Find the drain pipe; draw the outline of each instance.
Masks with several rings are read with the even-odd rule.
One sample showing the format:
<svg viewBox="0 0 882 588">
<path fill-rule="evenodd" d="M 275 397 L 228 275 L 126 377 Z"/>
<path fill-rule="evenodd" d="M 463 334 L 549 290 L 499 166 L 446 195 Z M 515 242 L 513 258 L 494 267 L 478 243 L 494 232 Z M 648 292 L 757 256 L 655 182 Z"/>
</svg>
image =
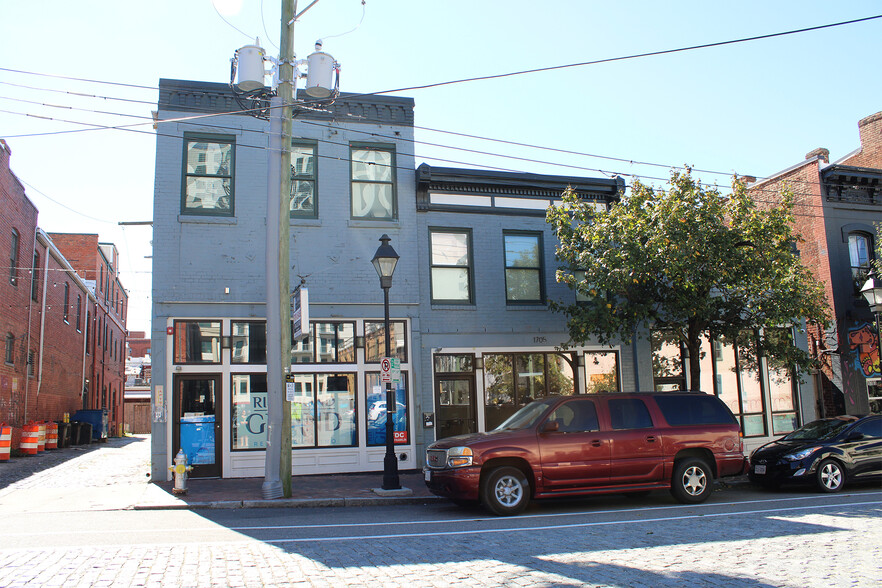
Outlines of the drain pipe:
<svg viewBox="0 0 882 588">
<path fill-rule="evenodd" d="M 26 336 L 26 357 L 24 395 L 24 409 L 22 425 L 26 424 L 27 420 L 27 405 L 28 401 L 30 377 L 31 363 L 32 359 L 30 350 L 31 338 L 31 323 L 34 299 L 29 291 L 28 296 L 27 325 Z M 37 250 L 37 237 L 39 228 L 35 227 L 33 235 L 33 243 L 31 261 L 31 289 L 33 290 L 35 282 L 38 278 L 37 273 L 37 268 L 34 262 Z"/>
</svg>

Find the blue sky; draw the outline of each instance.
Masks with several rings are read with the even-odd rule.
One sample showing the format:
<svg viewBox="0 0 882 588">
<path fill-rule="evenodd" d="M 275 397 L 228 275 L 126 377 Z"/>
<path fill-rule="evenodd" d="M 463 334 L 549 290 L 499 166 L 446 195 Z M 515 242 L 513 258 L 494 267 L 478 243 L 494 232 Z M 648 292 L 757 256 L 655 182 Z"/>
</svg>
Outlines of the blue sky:
<svg viewBox="0 0 882 588">
<path fill-rule="evenodd" d="M 687 164 L 722 174 L 702 174 L 704 180 L 728 186 L 731 173 L 767 176 L 801 161 L 814 147 L 828 147 L 834 161 L 859 147 L 857 120 L 882 110 L 882 19 L 830 29 L 700 50 L 398 93 L 414 98 L 418 161 L 454 166 L 471 165 L 562 175 L 626 174 L 660 186 L 672 167 Z M 259 37 L 269 54 L 278 54 L 280 0 L 214 0 L 231 25 L 221 19 L 210 0 L 153 0 L 149 2 L 32 0 L 24 2 L 3 1 L 0 30 L 0 132 L 12 149 L 11 165 L 40 211 L 40 226 L 50 232 L 93 232 L 120 248 L 122 279 L 130 294 L 129 329 L 150 329 L 150 227 L 118 227 L 117 222 L 151 220 L 155 141 L 148 124 L 133 131 L 103 130 L 57 134 L 83 125 L 24 116 L 28 114 L 106 126 L 143 122 L 151 113 L 159 77 L 227 83 L 233 51 Z M 342 65 L 341 90 L 351 92 L 370 92 L 698 45 L 786 31 L 882 14 L 881 2 L 760 1 L 718 2 L 455 0 L 428 2 L 420 0 L 321 0 L 295 25 L 297 57 L 309 55 L 317 38 Z M 426 129 L 438 129 L 625 160 L 577 156 L 440 134 Z M 148 87 L 90 83 L 5 71 L 9 69 Z M 461 148 L 493 152 L 507 157 L 478 156 Z M 426 146 L 420 141 L 449 145 L 453 150 Z"/>
</svg>

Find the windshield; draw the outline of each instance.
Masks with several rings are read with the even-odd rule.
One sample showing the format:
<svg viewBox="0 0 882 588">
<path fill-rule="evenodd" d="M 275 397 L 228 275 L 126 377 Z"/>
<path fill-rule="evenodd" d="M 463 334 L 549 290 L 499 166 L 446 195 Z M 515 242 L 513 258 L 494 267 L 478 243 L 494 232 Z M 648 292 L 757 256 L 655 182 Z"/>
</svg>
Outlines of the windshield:
<svg viewBox="0 0 882 588">
<path fill-rule="evenodd" d="M 547 410 L 550 404 L 554 399 L 533 402 L 523 407 L 507 419 L 494 430 L 498 431 L 507 430 L 517 430 L 529 428 L 535 426 L 539 419 Z"/>
<path fill-rule="evenodd" d="M 846 427 L 852 424 L 855 421 L 839 419 L 823 419 L 814 421 L 795 431 L 783 437 L 783 440 L 822 440 L 834 437 Z"/>
</svg>

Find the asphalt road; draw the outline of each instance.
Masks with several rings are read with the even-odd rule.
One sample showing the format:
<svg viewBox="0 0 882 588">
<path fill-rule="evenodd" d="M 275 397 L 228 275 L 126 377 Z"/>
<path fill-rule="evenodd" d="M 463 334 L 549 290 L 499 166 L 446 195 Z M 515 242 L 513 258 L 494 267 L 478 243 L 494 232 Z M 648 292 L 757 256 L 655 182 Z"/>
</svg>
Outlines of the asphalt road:
<svg viewBox="0 0 882 588">
<path fill-rule="evenodd" d="M 695 506 L 678 505 L 663 491 L 638 500 L 612 496 L 533 504 L 523 516 L 504 518 L 490 517 L 481 509 L 463 509 L 447 503 L 388 507 L 179 511 L 118 511 L 9 514 L 0 519 L 0 586 L 343 586 L 652 586 L 878 586 L 882 573 L 882 494 L 876 486 L 864 486 L 836 495 L 818 494 L 808 489 L 770 494 L 746 487 L 716 491 L 708 503 Z"/>
</svg>

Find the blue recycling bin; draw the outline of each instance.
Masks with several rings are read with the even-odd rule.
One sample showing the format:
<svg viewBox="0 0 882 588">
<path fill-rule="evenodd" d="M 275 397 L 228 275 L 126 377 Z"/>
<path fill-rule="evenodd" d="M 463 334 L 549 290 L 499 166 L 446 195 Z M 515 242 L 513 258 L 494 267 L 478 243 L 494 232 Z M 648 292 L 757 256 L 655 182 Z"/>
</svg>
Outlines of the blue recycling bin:
<svg viewBox="0 0 882 588">
<path fill-rule="evenodd" d="M 188 465 L 206 465 L 215 463 L 215 415 L 200 415 L 198 416 L 185 416 L 180 418 L 180 445 L 186 456 Z"/>
<path fill-rule="evenodd" d="M 72 416 L 71 420 L 89 423 L 92 425 L 92 440 L 97 441 L 106 441 L 108 436 L 109 429 L 107 409 L 86 409 L 79 410 Z"/>
</svg>

